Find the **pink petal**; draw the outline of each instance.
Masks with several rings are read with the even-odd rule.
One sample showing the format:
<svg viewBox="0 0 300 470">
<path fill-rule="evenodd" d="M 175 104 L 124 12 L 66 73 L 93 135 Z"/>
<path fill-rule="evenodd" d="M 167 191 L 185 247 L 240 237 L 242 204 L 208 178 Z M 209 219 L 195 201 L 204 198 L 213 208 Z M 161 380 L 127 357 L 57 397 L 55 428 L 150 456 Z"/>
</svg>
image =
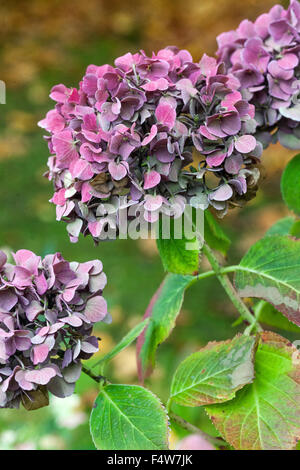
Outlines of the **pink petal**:
<svg viewBox="0 0 300 470">
<path fill-rule="evenodd" d="M 33 274 L 37 274 L 38 267 L 40 263 L 41 258 L 32 252 L 28 250 L 22 249 L 23 250 L 18 250 L 13 256 L 15 261 L 18 266 L 22 266 L 28 270 Z"/>
<path fill-rule="evenodd" d="M 50 366 L 42 369 L 29 371 L 25 373 L 25 380 L 34 383 L 41 385 L 46 385 L 51 379 L 57 375 L 57 372 L 54 367 Z"/>
<path fill-rule="evenodd" d="M 37 288 L 37 291 L 39 295 L 43 295 L 47 290 L 48 288 L 47 281 L 44 274 L 42 272 L 40 275 L 35 278 L 35 284 Z"/>
<path fill-rule="evenodd" d="M 73 315 L 66 317 L 58 319 L 60 320 L 58 321 L 63 322 L 68 324 L 74 327 L 79 327 L 81 326 L 83 322 L 82 321 L 79 317 L 75 315 Z"/>
<path fill-rule="evenodd" d="M 298 64 L 299 62 L 298 57 L 294 54 L 290 53 L 286 53 L 283 58 L 278 60 L 277 62 L 279 66 L 286 70 L 294 69 Z"/>
<path fill-rule="evenodd" d="M 119 164 L 115 162 L 110 162 L 108 166 L 108 169 L 110 173 L 113 178 L 114 179 L 118 181 L 124 178 L 127 174 L 127 170 L 125 166 L 121 163 Z"/>
<path fill-rule="evenodd" d="M 156 107 L 155 115 L 159 123 L 163 124 L 165 126 L 169 128 L 167 129 L 172 129 L 174 126 L 176 118 L 176 112 L 174 108 L 170 105 L 166 103 L 164 104 L 159 104 L 157 108 Z"/>
<path fill-rule="evenodd" d="M 161 175 L 158 172 L 154 171 L 150 171 L 150 172 L 145 174 L 144 177 L 144 190 L 152 188 L 156 186 L 160 183 L 161 179 Z"/>
<path fill-rule="evenodd" d="M 218 151 L 214 152 L 206 157 L 206 161 L 209 166 L 212 167 L 216 167 L 220 165 L 224 160 L 226 156 L 226 153 L 222 153 L 221 151 Z"/>
<path fill-rule="evenodd" d="M 243 135 L 236 140 L 235 145 L 236 150 L 237 150 L 241 153 L 248 153 L 254 150 L 256 146 L 256 140 L 254 136 L 250 135 Z"/>
<path fill-rule="evenodd" d="M 86 306 L 84 313 L 84 314 L 87 318 L 87 319 L 93 323 L 100 321 L 104 318 L 107 313 L 107 304 L 104 298 L 100 296 L 96 296 L 96 297 L 91 298 L 87 301 Z"/>
<path fill-rule="evenodd" d="M 226 184 L 224 184 L 213 193 L 212 192 L 211 199 L 218 201 L 224 201 L 229 200 L 233 193 L 233 191 L 230 185 Z"/>
<path fill-rule="evenodd" d="M 45 344 L 41 344 L 33 347 L 32 354 L 32 358 L 34 365 L 41 363 L 45 361 L 48 355 L 49 351 L 48 346 Z"/>
<path fill-rule="evenodd" d="M 145 202 L 144 207 L 146 211 L 151 211 L 149 212 L 155 211 L 161 207 L 163 202 L 163 200 L 161 196 L 160 195 L 154 196 L 150 195 L 146 195 L 145 198 Z"/>
<path fill-rule="evenodd" d="M 154 138 L 157 134 L 157 127 L 156 125 L 152 125 L 150 132 L 150 134 L 146 137 L 145 137 L 141 143 L 142 146 L 145 146 L 149 144 Z"/>
</svg>

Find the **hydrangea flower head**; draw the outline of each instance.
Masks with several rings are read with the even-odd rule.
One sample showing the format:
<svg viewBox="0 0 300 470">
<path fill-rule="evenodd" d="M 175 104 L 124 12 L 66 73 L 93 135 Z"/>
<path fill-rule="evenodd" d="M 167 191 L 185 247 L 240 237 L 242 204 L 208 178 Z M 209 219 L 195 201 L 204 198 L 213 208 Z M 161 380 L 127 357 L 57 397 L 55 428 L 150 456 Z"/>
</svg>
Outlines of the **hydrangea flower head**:
<svg viewBox="0 0 300 470">
<path fill-rule="evenodd" d="M 265 146 L 279 139 L 282 145 L 294 149 L 300 149 L 300 101 L 299 97 L 300 87 L 300 69 L 299 65 L 300 53 L 300 5 L 298 1 L 291 0 L 288 10 L 279 5 L 274 6 L 269 12 L 258 17 L 255 22 L 244 20 L 236 30 L 221 34 L 217 39 L 219 48 L 217 54 L 220 61 L 225 63 L 229 71 L 237 77 L 241 84 L 241 89 L 244 97 L 255 105 L 256 111 L 255 118 L 258 124 L 258 132 L 256 136 Z"/>
<path fill-rule="evenodd" d="M 105 321 L 109 319 L 106 302 L 102 295 L 102 291 L 106 284 L 106 277 L 102 270 L 102 263 L 98 260 L 82 263 L 68 262 L 59 254 L 47 255 L 44 259 L 27 250 L 20 250 L 13 255 L 15 264 L 8 263 L 5 253 L 0 250 L 0 407 L 18 407 L 21 401 L 29 409 L 35 409 L 48 404 L 48 391 L 59 397 L 71 395 L 81 371 L 81 360 L 91 357 L 98 349 L 98 339 L 92 335 L 93 325 L 99 321 Z"/>
<path fill-rule="evenodd" d="M 196 64 L 188 51 L 169 47 L 149 57 L 142 51 L 133 55 L 129 53 L 115 60 L 115 66 L 108 65 L 88 67 L 78 89 L 59 85 L 53 87 L 50 96 L 57 104 L 39 124 L 51 134 L 47 138 L 51 155 L 48 162 L 49 169 L 48 176 L 54 183 L 55 193 L 51 200 L 57 207 L 57 220 L 64 219 L 68 222 L 68 231 L 72 241 L 77 241 L 79 233 L 90 234 L 98 242 L 102 228 L 112 220 L 103 207 L 103 202 L 110 202 L 118 214 L 121 198 L 126 196 L 129 205 L 135 204 L 143 212 L 145 220 L 151 222 L 156 221 L 162 206 L 182 206 L 196 200 L 205 208 L 212 206 L 219 212 L 226 212 L 228 206 L 249 197 L 258 177 L 257 163 L 261 153 L 261 147 L 253 136 L 256 126 L 254 119 L 254 107 L 244 100 L 239 92 L 240 82 L 231 74 L 226 74 L 224 66 L 206 55 Z M 189 167 L 193 160 L 195 149 L 199 155 L 197 163 Z M 114 222 L 118 227 L 118 216 Z"/>
</svg>

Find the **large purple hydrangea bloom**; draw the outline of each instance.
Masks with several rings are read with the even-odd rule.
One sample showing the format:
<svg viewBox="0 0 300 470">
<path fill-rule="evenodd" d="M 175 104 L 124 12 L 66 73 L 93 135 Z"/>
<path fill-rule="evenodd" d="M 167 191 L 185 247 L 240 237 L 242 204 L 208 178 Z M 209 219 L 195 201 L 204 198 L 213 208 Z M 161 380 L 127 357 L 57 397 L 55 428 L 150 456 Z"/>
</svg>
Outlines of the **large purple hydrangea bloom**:
<svg viewBox="0 0 300 470">
<path fill-rule="evenodd" d="M 188 51 L 168 47 L 149 57 L 142 51 L 133 55 L 129 53 L 115 60 L 115 65 L 89 66 L 78 89 L 57 85 L 52 90 L 50 96 L 56 102 L 55 106 L 39 124 L 51 134 L 47 139 L 51 153 L 48 176 L 54 182 L 55 192 L 51 200 L 57 207 L 57 220 L 63 219 L 68 222 L 68 231 L 72 241 L 77 241 L 79 233 L 90 234 L 97 243 L 103 228 L 111 219 L 103 207 L 104 202 L 109 202 L 118 211 L 122 197 L 126 196 L 129 205 L 135 204 L 141 210 L 146 221 L 156 221 L 162 206 L 176 206 L 183 208 L 188 202 L 206 208 L 211 206 L 221 214 L 225 213 L 229 204 L 238 204 L 251 197 L 259 175 L 257 164 L 263 148 L 253 135 L 256 129 L 253 106 L 243 99 L 239 91 L 240 81 L 231 74 L 226 74 L 224 66 L 205 55 L 198 64 L 194 62 Z"/>
<path fill-rule="evenodd" d="M 106 284 L 106 277 L 102 270 L 102 263 L 98 260 L 81 263 L 65 261 L 59 253 L 48 255 L 44 259 L 27 250 L 20 250 L 13 255 L 16 264 L 8 264 L 6 255 L 0 250 L 0 407 L 18 407 L 21 401 L 27 409 L 35 409 L 48 403 L 48 391 L 59 397 L 64 397 L 73 393 L 76 381 L 79 377 L 81 370 L 81 360 L 91 357 L 98 349 L 98 339 L 91 335 L 94 323 L 109 320 L 106 302 L 102 295 L 102 291 Z"/>
<path fill-rule="evenodd" d="M 236 30 L 221 34 L 217 39 L 219 48 L 217 54 L 220 61 L 225 63 L 229 70 L 240 80 L 243 97 L 255 105 L 256 111 L 255 118 L 258 124 L 258 132 L 256 136 L 265 146 L 279 139 L 282 145 L 294 149 L 300 149 L 300 101 L 299 97 L 300 87 L 300 69 L 299 65 L 300 53 L 300 5 L 298 1 L 292 0 L 287 11 L 280 5 L 274 6 L 269 12 L 258 17 L 255 22 L 244 20 Z"/>
</svg>

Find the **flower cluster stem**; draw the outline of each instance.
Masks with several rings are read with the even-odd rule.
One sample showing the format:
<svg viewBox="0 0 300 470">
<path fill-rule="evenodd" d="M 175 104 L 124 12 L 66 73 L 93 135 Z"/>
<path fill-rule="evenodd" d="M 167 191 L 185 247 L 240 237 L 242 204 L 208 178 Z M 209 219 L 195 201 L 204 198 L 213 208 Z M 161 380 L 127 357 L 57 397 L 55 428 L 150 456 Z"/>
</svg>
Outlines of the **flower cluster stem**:
<svg viewBox="0 0 300 470">
<path fill-rule="evenodd" d="M 93 380 L 98 383 L 102 383 L 103 382 L 104 384 L 108 383 L 108 381 L 106 377 L 101 375 L 97 375 L 93 373 L 90 369 L 84 366 L 82 366 L 82 371 L 87 375 Z"/>
<path fill-rule="evenodd" d="M 227 444 L 221 438 L 215 437 L 212 436 L 199 429 L 199 428 L 188 422 L 179 416 L 172 412 L 169 412 L 169 418 L 174 422 L 184 429 L 188 431 L 193 434 L 196 434 L 200 436 L 207 441 L 211 442 L 210 443 L 219 447 L 220 445 Z"/>
<path fill-rule="evenodd" d="M 250 324 L 251 328 L 246 330 L 248 335 L 254 327 L 258 332 L 263 330 L 257 322 L 256 319 L 252 314 L 240 297 L 232 284 L 227 274 L 225 274 L 222 268 L 213 252 L 208 245 L 204 242 L 203 248 L 203 252 L 207 258 L 213 269 L 219 281 L 234 305 L 239 312 L 243 319 Z"/>
</svg>

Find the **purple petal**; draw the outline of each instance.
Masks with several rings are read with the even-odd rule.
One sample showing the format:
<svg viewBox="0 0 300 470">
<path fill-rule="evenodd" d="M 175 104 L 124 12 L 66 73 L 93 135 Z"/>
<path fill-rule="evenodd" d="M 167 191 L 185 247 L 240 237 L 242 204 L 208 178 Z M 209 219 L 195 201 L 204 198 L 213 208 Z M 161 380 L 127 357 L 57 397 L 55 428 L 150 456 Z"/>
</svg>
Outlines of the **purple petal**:
<svg viewBox="0 0 300 470">
<path fill-rule="evenodd" d="M 55 396 L 60 398 L 64 398 L 69 396 L 73 394 L 75 387 L 75 383 L 70 384 L 66 382 L 63 378 L 55 376 L 50 382 L 49 382 L 47 387 L 50 392 L 51 393 Z"/>
<path fill-rule="evenodd" d="M 66 382 L 71 384 L 77 382 L 81 374 L 81 371 L 82 367 L 81 363 L 74 363 L 64 368 L 62 372 L 63 373 L 63 377 Z"/>
<path fill-rule="evenodd" d="M 18 300 L 17 296 L 10 290 L 3 290 L 1 291 L 0 292 L 0 309 L 7 311 L 10 311 L 16 304 Z"/>
<path fill-rule="evenodd" d="M 7 262 L 7 258 L 6 254 L 2 251 L 0 249 L 0 271 L 1 269 L 5 264 Z"/>
</svg>

